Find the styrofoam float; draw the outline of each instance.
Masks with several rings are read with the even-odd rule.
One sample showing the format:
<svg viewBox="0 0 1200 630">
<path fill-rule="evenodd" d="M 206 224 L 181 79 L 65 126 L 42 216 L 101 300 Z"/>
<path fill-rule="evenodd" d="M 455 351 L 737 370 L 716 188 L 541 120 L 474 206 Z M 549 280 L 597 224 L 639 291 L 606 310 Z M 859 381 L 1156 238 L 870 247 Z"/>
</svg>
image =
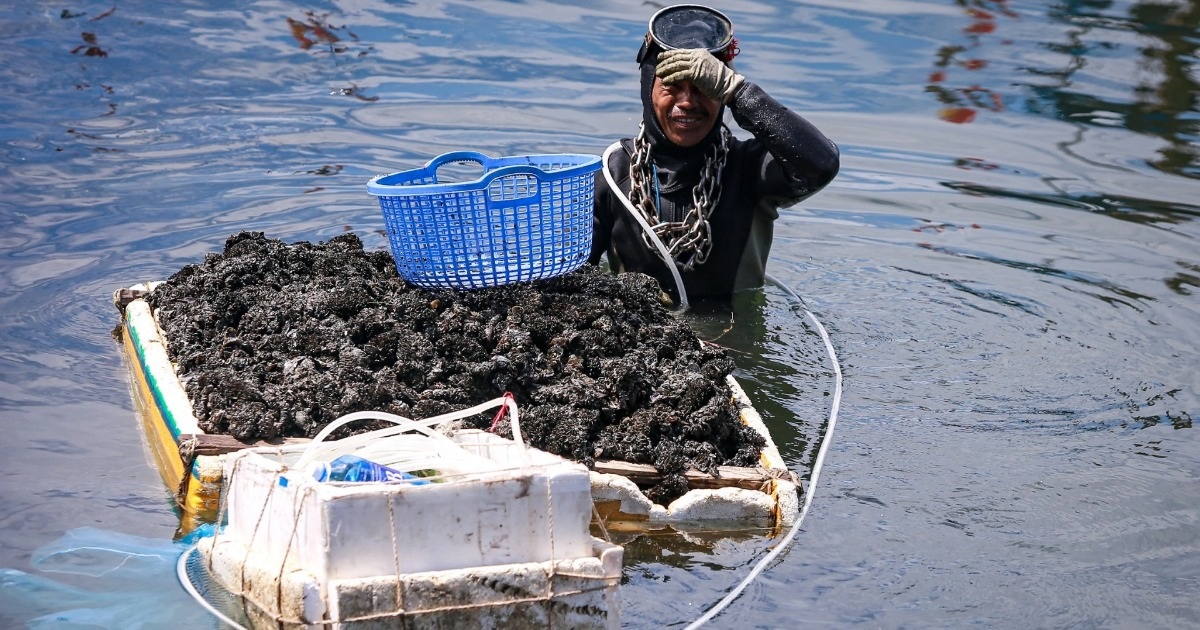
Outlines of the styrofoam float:
<svg viewBox="0 0 1200 630">
<path fill-rule="evenodd" d="M 619 620 L 618 586 L 621 574 L 622 548 L 593 537 L 588 529 L 592 514 L 589 473 L 583 466 L 473 428 L 448 434 L 464 455 L 439 471 L 434 483 L 318 483 L 306 469 L 297 467 L 305 445 L 246 449 L 225 457 L 228 524 L 199 547 L 215 579 L 245 602 L 247 616 L 258 625 L 293 627 L 379 627 L 400 622 L 443 628 L 449 619 L 462 627 L 618 628 Z"/>
</svg>

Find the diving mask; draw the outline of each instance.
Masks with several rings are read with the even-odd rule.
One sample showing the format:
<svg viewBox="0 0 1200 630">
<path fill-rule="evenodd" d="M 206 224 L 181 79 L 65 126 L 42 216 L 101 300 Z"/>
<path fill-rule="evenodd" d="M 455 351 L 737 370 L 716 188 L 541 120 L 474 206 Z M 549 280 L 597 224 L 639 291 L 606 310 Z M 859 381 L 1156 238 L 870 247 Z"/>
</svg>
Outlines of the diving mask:
<svg viewBox="0 0 1200 630">
<path fill-rule="evenodd" d="M 637 57 L 638 64 L 642 63 L 653 49 L 664 50 L 701 48 L 707 50 L 720 60 L 728 64 L 740 52 L 733 34 L 733 24 L 723 13 L 704 6 L 684 4 L 667 7 L 655 13 L 649 21 L 648 32 Z"/>
</svg>

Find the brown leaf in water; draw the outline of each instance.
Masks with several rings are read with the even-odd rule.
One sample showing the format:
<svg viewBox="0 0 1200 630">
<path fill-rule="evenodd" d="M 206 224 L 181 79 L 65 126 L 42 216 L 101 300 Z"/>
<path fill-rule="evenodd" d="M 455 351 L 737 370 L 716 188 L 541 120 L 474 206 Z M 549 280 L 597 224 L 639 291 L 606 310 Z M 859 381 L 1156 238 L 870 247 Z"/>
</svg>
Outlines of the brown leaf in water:
<svg viewBox="0 0 1200 630">
<path fill-rule="evenodd" d="M 969 123 L 974 120 L 976 113 L 975 109 L 964 107 L 950 107 L 939 110 L 939 118 L 948 122 L 959 124 Z"/>
<path fill-rule="evenodd" d="M 94 17 L 89 20 L 93 22 L 106 18 L 113 14 L 117 10 L 115 5 L 107 11 Z"/>
<path fill-rule="evenodd" d="M 293 38 L 297 40 L 301 48 L 306 50 L 319 43 L 333 44 L 340 41 L 339 37 L 332 32 L 333 27 L 323 22 L 323 18 L 319 18 L 309 10 L 307 22 L 302 22 L 290 17 L 286 18 Z M 344 52 L 344 49 L 339 50 L 333 52 Z"/>
<path fill-rule="evenodd" d="M 72 49 L 71 54 L 77 54 L 80 50 L 84 51 L 85 56 L 92 57 L 107 57 L 109 54 L 97 45 L 97 39 L 95 34 L 90 32 L 82 32 L 81 37 L 85 43 Z"/>
<path fill-rule="evenodd" d="M 341 40 L 338 37 L 323 26 L 319 24 L 311 24 L 310 29 L 319 42 L 333 43 Z"/>
<path fill-rule="evenodd" d="M 293 38 L 299 42 L 301 48 L 306 50 L 313 46 L 316 42 L 307 37 L 308 29 L 307 25 L 289 17 L 287 19 Z"/>
</svg>

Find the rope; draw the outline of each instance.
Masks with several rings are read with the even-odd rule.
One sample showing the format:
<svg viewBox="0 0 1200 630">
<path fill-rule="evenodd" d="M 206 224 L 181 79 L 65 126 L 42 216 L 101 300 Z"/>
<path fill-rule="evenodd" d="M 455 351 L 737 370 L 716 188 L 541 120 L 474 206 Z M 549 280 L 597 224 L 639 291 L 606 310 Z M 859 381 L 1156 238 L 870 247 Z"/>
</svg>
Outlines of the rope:
<svg viewBox="0 0 1200 630">
<path fill-rule="evenodd" d="M 446 424 L 500 406 L 497 421 L 507 411 L 519 458 L 515 465 L 488 470 L 495 472 L 511 470 L 531 471 L 554 465 L 548 463 L 534 464 L 521 433 L 517 403 L 511 393 L 502 397 L 470 408 L 419 421 L 381 412 L 358 412 L 345 415 L 330 423 L 302 450 L 298 462 L 289 470 L 303 470 L 302 463 L 341 450 L 352 449 L 367 450 L 384 442 L 383 437 L 397 439 L 407 432 L 419 433 L 424 442 L 420 445 L 425 449 L 444 447 L 452 450 L 441 454 L 466 453 L 464 447 L 443 434 L 428 427 L 438 424 Z M 303 499 L 314 490 L 306 486 L 296 496 L 286 548 L 275 578 L 275 610 L 269 610 L 248 595 L 246 568 L 256 540 L 262 530 L 268 507 L 279 483 L 272 483 L 251 530 L 250 539 L 238 568 L 240 583 L 237 587 L 222 583 L 221 587 L 231 595 L 238 597 L 243 608 L 252 606 L 281 626 L 302 621 L 286 619 L 282 613 L 284 573 L 290 556 L 294 549 L 304 504 Z M 551 548 L 551 561 L 547 580 L 548 594 L 519 600 L 507 599 L 505 605 L 527 601 L 537 601 L 600 590 L 608 586 L 601 586 L 591 589 L 568 589 L 555 593 L 555 576 L 591 579 L 596 576 L 574 574 L 559 567 L 554 537 L 553 487 L 551 481 L 546 478 L 547 524 Z M 184 589 L 207 610 L 223 622 L 239 630 L 246 630 L 220 611 L 199 592 L 187 572 L 188 558 L 199 552 L 198 543 L 180 557 L 177 572 Z M 350 422 L 368 419 L 390 421 L 398 426 L 370 432 L 335 441 L 324 441 L 336 429 Z M 391 542 L 396 574 L 396 603 L 401 602 L 402 578 L 399 563 L 400 544 L 396 538 L 397 525 L 394 510 L 394 496 L 388 495 L 388 514 L 392 537 Z M 430 608 L 422 612 L 494 606 L 494 602 L 475 605 L 456 604 L 442 608 Z M 229 493 L 223 491 L 219 511 L 219 522 L 223 522 Z M 404 611 L 392 611 L 366 616 L 361 619 L 390 618 Z M 476 476 L 480 471 L 469 471 L 464 473 L 439 475 L 443 479 Z M 233 465 L 230 477 L 236 476 L 244 460 L 239 457 Z M 208 557 L 208 570 L 211 576 L 214 553 Z M 212 535 L 214 550 L 219 534 L 219 530 Z"/>
<path fill-rule="evenodd" d="M 176 564 L 178 578 L 182 586 L 188 594 L 212 615 L 235 630 L 250 630 L 225 614 L 214 606 L 201 594 L 192 581 L 187 569 L 188 561 L 199 551 L 197 543 L 189 547 L 180 557 Z M 446 612 L 457 612 L 468 609 L 500 608 L 526 603 L 534 603 L 546 601 L 546 596 L 535 593 L 520 597 L 513 597 L 506 592 L 507 598 L 501 602 L 455 603 L 442 606 L 430 606 L 414 612 L 422 614 L 434 614 Z M 398 619 L 410 611 L 396 610 L 341 619 L 338 623 L 364 622 L 377 620 Z M 591 588 L 576 588 L 559 591 L 555 595 L 551 586 L 551 594 L 560 600 L 603 590 L 616 585 L 604 579 L 604 583 Z M 309 625 L 305 619 L 289 619 L 261 608 L 255 601 L 249 603 L 278 624 L 295 625 Z M 559 571 L 556 566 L 554 572 L 560 576 L 593 580 L 596 576 Z"/>
<path fill-rule="evenodd" d="M 284 595 L 283 586 L 283 577 L 288 566 L 288 559 L 295 546 L 299 524 L 303 510 L 306 504 L 305 499 L 314 492 L 312 486 L 303 486 L 293 499 L 294 514 L 291 531 L 288 537 L 288 541 L 281 560 L 278 573 L 275 578 L 276 595 L 275 602 L 276 611 L 272 615 L 283 629 L 283 616 L 282 611 Z M 257 535 L 261 522 L 256 524 L 251 537 L 251 543 Z M 243 577 L 242 594 L 245 599 L 245 585 Z M 272 493 L 279 483 L 275 483 L 270 486 Z M 242 564 L 242 572 L 244 577 L 245 563 Z M 270 494 L 268 494 L 267 503 L 270 499 Z"/>
<path fill-rule="evenodd" d="M 698 628 L 716 616 L 738 597 L 765 569 L 772 562 L 788 548 L 795 537 L 812 503 L 813 494 L 833 433 L 840 406 L 842 387 L 842 371 L 834 348 L 827 332 L 819 320 L 807 307 L 803 299 L 783 282 L 767 274 L 767 280 L 785 291 L 805 313 L 814 325 L 822 339 L 831 362 L 835 378 L 835 388 L 826 430 L 816 456 L 800 514 L 782 541 L 766 555 L 736 587 L 701 617 L 688 626 L 686 630 Z M 605 151 L 602 161 L 602 170 L 610 188 L 652 241 L 673 275 L 680 298 L 681 310 L 687 309 L 688 303 L 685 288 L 673 258 L 650 226 L 616 184 L 615 180 L 609 169 L 609 156 L 620 146 L 619 142 L 613 144 Z"/>
<path fill-rule="evenodd" d="M 599 527 L 605 542 L 612 544 L 612 540 L 604 521 L 598 510 L 594 501 L 592 503 L 592 514 L 595 521 Z"/>
<path fill-rule="evenodd" d="M 370 459 L 369 454 L 376 454 L 382 439 L 412 432 L 433 440 L 438 456 L 451 457 L 462 450 L 461 446 L 442 433 L 430 428 L 435 425 L 444 425 L 457 420 L 475 415 L 498 406 L 507 408 L 510 414 L 510 422 L 513 434 L 513 441 L 517 444 L 522 460 L 528 465 L 531 461 L 527 446 L 521 435 L 517 405 L 514 399 L 509 395 L 465 409 L 418 421 L 390 413 L 374 411 L 359 411 L 342 416 L 325 426 L 306 447 L 299 459 L 291 468 L 303 471 L 311 462 L 349 452 L 357 452 Z M 364 433 L 331 442 L 324 441 L 333 431 L 348 423 L 362 420 L 384 420 L 398 426 Z M 389 462 L 376 460 L 385 466 Z"/>
<path fill-rule="evenodd" d="M 177 561 L 176 570 L 177 576 L 183 588 L 191 597 L 211 614 L 222 622 L 235 630 L 249 630 L 221 612 L 202 595 L 192 582 L 187 569 L 187 565 L 191 556 L 198 552 L 199 541 L 183 552 Z"/>
<path fill-rule="evenodd" d="M 245 569 L 246 563 L 249 558 L 253 545 L 254 538 L 256 537 L 269 505 L 277 484 L 271 484 L 268 490 L 267 496 L 264 500 L 253 529 L 251 533 L 251 544 L 246 546 L 246 552 L 239 567 L 239 589 L 238 594 L 241 599 L 244 607 L 247 601 L 246 594 L 246 582 Z M 244 460 L 239 457 L 234 463 L 231 471 L 230 478 L 235 478 Z M 215 558 L 215 552 L 210 559 L 210 564 Z M 215 550 L 215 540 L 214 542 L 214 552 Z"/>
<path fill-rule="evenodd" d="M 180 557 L 177 563 L 177 576 L 183 588 L 198 603 L 209 612 L 234 630 L 248 630 L 213 606 L 204 595 L 200 593 L 192 581 L 187 569 L 189 558 L 199 552 L 200 540 L 187 549 Z M 222 529 L 221 523 L 225 523 L 228 493 L 224 491 L 220 495 L 218 513 L 215 527 L 212 536 L 212 548 L 215 552 Z M 212 576 L 215 553 L 211 553 L 207 559 L 207 570 Z M 244 608 L 247 601 L 244 594 L 238 594 Z M 234 463 L 234 474 L 240 464 L 240 460 Z"/>
<path fill-rule="evenodd" d="M 186 511 L 187 508 L 187 499 L 189 491 L 193 468 L 195 462 L 197 457 L 196 448 L 198 445 L 198 439 L 193 435 L 188 439 L 180 443 L 178 447 L 182 465 L 182 474 L 176 492 L 175 499 L 178 506 Z"/>
<path fill-rule="evenodd" d="M 780 543 L 755 565 L 749 574 L 729 593 L 702 616 L 688 626 L 686 630 L 698 628 L 718 615 L 730 604 L 777 558 L 788 548 L 796 536 L 811 505 L 815 488 L 830 444 L 840 406 L 842 391 L 842 371 L 835 351 L 827 331 L 814 314 L 807 307 L 801 297 L 785 284 L 768 274 L 767 279 L 773 284 L 783 289 L 800 306 L 816 328 L 823 341 L 833 369 L 835 378 L 835 388 L 827 427 L 813 465 L 812 472 L 799 517 Z"/>
<path fill-rule="evenodd" d="M 394 595 L 397 608 L 403 602 L 401 581 L 402 583 L 402 576 L 399 557 L 400 551 L 399 546 L 399 542 L 396 536 L 396 521 L 394 513 L 394 494 L 388 494 L 388 508 L 389 524 L 391 528 L 390 534 L 393 553 L 393 563 L 395 570 L 396 581 L 395 582 Z"/>
</svg>

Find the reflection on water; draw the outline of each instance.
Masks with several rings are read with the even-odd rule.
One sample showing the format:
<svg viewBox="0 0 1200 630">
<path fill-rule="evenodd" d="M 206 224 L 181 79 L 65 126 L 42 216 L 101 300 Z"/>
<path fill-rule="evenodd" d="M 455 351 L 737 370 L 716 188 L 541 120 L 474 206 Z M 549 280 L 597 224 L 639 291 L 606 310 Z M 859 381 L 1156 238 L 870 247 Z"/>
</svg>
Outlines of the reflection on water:
<svg viewBox="0 0 1200 630">
<path fill-rule="evenodd" d="M 1114 2 L 1072 2 L 1051 7 L 1050 18 L 1064 22 L 1070 27 L 1063 42 L 1045 44 L 1049 49 L 1069 58 L 1063 68 L 1043 74 L 1055 78 L 1055 84 L 1036 89 L 1031 108 L 1068 120 L 1103 126 L 1119 125 L 1127 129 L 1160 137 L 1167 143 L 1149 163 L 1164 172 L 1200 178 L 1200 150 L 1196 147 L 1200 132 L 1200 122 L 1195 115 L 1200 98 L 1200 89 L 1197 26 L 1200 22 L 1200 1 L 1187 0 L 1183 2 L 1135 2 L 1125 13 L 1109 11 L 1116 8 Z M 1129 47 L 1139 58 L 1125 73 L 1105 78 L 1111 82 L 1120 82 L 1122 89 L 1090 90 L 1076 84 L 1077 74 L 1088 66 L 1123 57 L 1130 58 Z M 1135 34 L 1129 41 L 1122 33 Z M 1133 84 L 1126 83 L 1132 74 Z"/>
<path fill-rule="evenodd" d="M 988 67 L 987 48 L 998 36 L 996 32 L 999 18 L 1017 19 L 1021 16 L 1008 5 L 1007 0 L 956 0 L 968 21 L 962 30 L 963 42 L 943 45 L 938 50 L 926 90 L 934 95 L 943 106 L 937 114 L 941 119 L 954 123 L 968 123 L 974 121 L 978 110 L 1001 112 L 1005 109 L 1003 93 L 981 85 L 977 80 L 980 71 Z M 1011 40 L 1000 39 L 998 45 L 1012 44 Z"/>
<path fill-rule="evenodd" d="M 988 197 L 1009 197 L 1032 200 L 1040 204 L 1055 205 L 1101 214 L 1110 218 L 1142 224 L 1153 225 L 1162 223 L 1177 224 L 1200 218 L 1200 206 L 1142 197 L 1134 197 L 1110 193 L 1077 193 L 1062 189 L 1055 195 L 1006 190 L 968 183 L 948 182 L 947 187 L 967 193 Z M 1048 183 L 1054 188 L 1053 182 Z"/>
<path fill-rule="evenodd" d="M 1200 223 L 1195 191 L 1200 141 L 1197 1 L 1074 0 L 1045 4 L 992 0 L 881 0 L 870 2 L 764 0 L 728 6 L 742 42 L 738 70 L 811 119 L 843 148 L 843 172 L 831 187 L 781 215 L 769 270 L 804 296 L 829 330 L 846 369 L 845 400 L 823 484 L 797 543 L 714 627 L 963 627 L 1194 627 L 1200 456 L 1192 420 L 1200 408 Z M 118 5 L 7 3 L 0 10 L 0 109 L 0 416 L 5 482 L 0 484 L 0 565 L 85 603 L 122 588 L 145 606 L 171 605 L 179 591 L 159 586 L 162 602 L 151 602 L 140 581 L 46 573 L 33 563 L 37 550 L 85 523 L 167 542 L 178 525 L 168 495 L 143 450 L 118 349 L 108 336 L 117 319 L 108 297 L 115 288 L 166 276 L 216 250 L 229 234 L 254 229 L 285 240 L 323 240 L 352 229 L 371 250 L 388 246 L 366 180 L 460 148 L 499 154 L 602 151 L 614 138 L 635 132 L 639 110 L 634 54 L 653 8 L 639 1 L 457 0 L 282 5 L 264 0 L 161 3 L 133 0 Z M 688 316 L 704 338 L 731 351 L 741 381 L 795 471 L 807 470 L 828 408 L 832 375 L 815 334 L 782 296 L 770 288 Z M 676 547 L 648 537 L 631 540 L 626 588 L 629 627 L 681 626 L 721 597 L 764 552 L 762 540 L 687 541 Z M 56 609 L 20 610 L 0 604 L 0 625 L 15 626 Z"/>
<path fill-rule="evenodd" d="M 770 547 L 774 541 L 749 532 L 717 532 L 712 534 L 667 532 L 657 536 L 654 532 L 633 536 L 614 536 L 614 540 L 625 549 L 625 567 L 622 578 L 622 627 L 649 628 L 662 625 L 664 619 L 691 621 L 698 617 L 712 602 L 698 600 L 695 594 L 709 590 L 708 580 L 719 579 L 724 589 L 732 588 L 736 583 L 734 578 L 746 572 Z M 664 592 L 677 593 L 672 597 L 661 597 Z"/>
<path fill-rule="evenodd" d="M 1109 128 L 1116 126 L 1161 138 L 1165 143 L 1147 163 L 1163 172 L 1200 178 L 1200 118 L 1196 114 L 1200 100 L 1200 81 L 1197 34 L 1200 23 L 1200 1 L 1150 2 L 1077 1 L 1052 4 L 1045 9 L 1050 24 L 1061 24 L 1066 30 L 1029 33 L 1030 8 L 1023 8 L 1024 15 L 1006 0 L 955 0 L 967 21 L 956 41 L 939 47 L 925 89 L 943 105 L 937 116 L 953 124 L 974 122 L 980 112 L 1003 113 L 1007 102 L 1022 102 L 1028 112 L 1084 125 Z M 1024 64 L 1016 66 L 1014 76 L 1007 76 L 997 58 L 1011 65 L 1013 50 L 1031 46 L 1051 54 L 1036 58 L 1023 49 Z M 1013 84 L 1028 89 L 1025 97 L 1007 91 Z"/>
</svg>

